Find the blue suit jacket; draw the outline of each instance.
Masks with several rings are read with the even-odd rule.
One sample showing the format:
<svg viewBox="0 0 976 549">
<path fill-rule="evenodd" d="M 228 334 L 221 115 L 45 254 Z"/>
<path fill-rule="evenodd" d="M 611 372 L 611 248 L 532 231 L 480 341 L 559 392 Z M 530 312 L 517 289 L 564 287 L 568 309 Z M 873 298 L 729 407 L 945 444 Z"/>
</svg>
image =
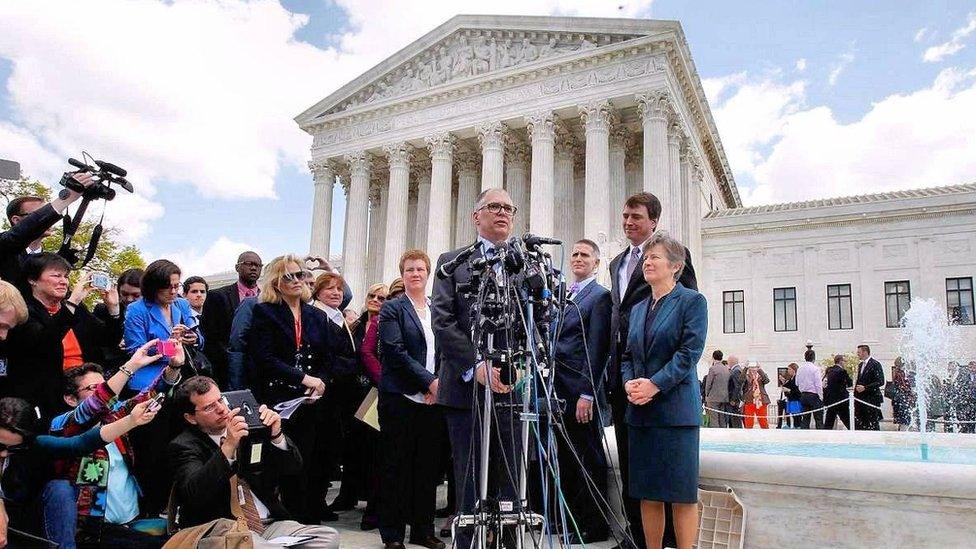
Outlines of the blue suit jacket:
<svg viewBox="0 0 976 549">
<path fill-rule="evenodd" d="M 408 296 L 404 294 L 385 303 L 380 312 L 378 327 L 381 353 L 382 373 L 379 386 L 380 391 L 407 395 L 426 392 L 435 375 L 426 369 L 427 346 L 421 322 Z"/>
<path fill-rule="evenodd" d="M 131 355 L 147 342 L 155 338 L 168 339 L 171 334 L 171 325 L 167 323 L 159 305 L 140 298 L 126 307 L 123 337 L 127 353 Z M 193 315 L 188 301 L 183 298 L 176 298 L 171 305 L 171 319 L 172 325 L 181 324 L 195 330 L 198 337 L 196 348 L 203 349 L 204 339 L 197 321 Z M 168 358 L 164 357 L 152 364 L 137 371 L 128 384 L 131 389 L 141 391 L 154 381 L 168 362 Z M 155 354 L 154 350 L 149 354 Z"/>
<path fill-rule="evenodd" d="M 707 333 L 707 305 L 705 297 L 696 291 L 688 289 L 679 283 L 661 306 L 652 325 L 648 326 L 645 319 L 651 298 L 644 299 L 635 305 L 630 315 L 628 340 L 621 367 L 622 383 L 639 378 L 648 378 L 661 390 L 648 404 L 638 406 L 628 403 L 625 419 L 630 426 L 698 426 L 701 422 L 701 397 L 696 372 L 696 366 L 702 354 Z"/>
<path fill-rule="evenodd" d="M 555 379 L 557 395 L 568 400 L 567 404 L 572 410 L 581 395 L 588 395 L 602 399 L 603 379 L 610 346 L 610 327 L 612 308 L 610 292 L 594 279 L 584 287 L 571 301 L 577 305 L 567 303 L 562 323 L 558 328 L 554 356 L 557 365 Z"/>
</svg>

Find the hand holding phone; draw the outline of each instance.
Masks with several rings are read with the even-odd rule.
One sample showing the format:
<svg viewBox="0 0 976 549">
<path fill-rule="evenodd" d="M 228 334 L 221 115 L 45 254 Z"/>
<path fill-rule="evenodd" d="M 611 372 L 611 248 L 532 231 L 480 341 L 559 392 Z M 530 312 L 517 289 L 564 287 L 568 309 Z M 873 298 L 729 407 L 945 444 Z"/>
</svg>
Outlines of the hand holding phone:
<svg viewBox="0 0 976 549">
<path fill-rule="evenodd" d="M 159 340 L 157 343 L 157 352 L 158 354 L 168 358 L 172 357 L 176 355 L 176 343 L 171 340 Z"/>
</svg>

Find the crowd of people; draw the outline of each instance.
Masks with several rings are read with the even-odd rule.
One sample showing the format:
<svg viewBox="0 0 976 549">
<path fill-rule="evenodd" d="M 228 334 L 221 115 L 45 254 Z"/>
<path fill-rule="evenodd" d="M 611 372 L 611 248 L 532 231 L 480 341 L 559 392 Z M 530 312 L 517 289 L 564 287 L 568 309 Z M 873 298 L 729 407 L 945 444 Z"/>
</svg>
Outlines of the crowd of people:
<svg viewBox="0 0 976 549">
<path fill-rule="evenodd" d="M 854 430 L 879 430 L 883 420 L 882 407 L 885 398 L 889 399 L 892 411 L 891 422 L 898 430 L 919 430 L 918 394 L 925 395 L 927 406 L 926 431 L 976 433 L 976 360 L 964 365 L 950 361 L 944 375 L 932 374 L 927 386 L 919 383 L 912 368 L 900 357 L 895 359 L 891 368 L 891 379 L 887 380 L 881 363 L 871 356 L 870 345 L 857 345 L 857 367 L 853 377 L 846 367 L 847 357 L 841 353 L 831 357 L 830 365 L 825 368 L 816 362 L 816 352 L 808 347 L 801 363 L 791 363 L 777 374 L 778 400 L 776 406 L 777 428 L 835 430 L 838 418 L 846 429 L 851 430 L 850 398 L 854 398 Z M 769 428 L 769 396 L 765 386 L 771 379 L 761 365 L 754 362 L 742 362 L 734 355 L 725 356 L 722 350 L 714 350 L 710 369 L 701 383 L 706 422 L 709 427 L 734 428 Z"/>
<path fill-rule="evenodd" d="M 400 257 L 398 280 L 373 284 L 359 297 L 325 258 L 284 255 L 265 263 L 255 251 L 242 253 L 235 264 L 237 281 L 217 289 L 165 258 L 118 274 L 110 285 L 100 273 L 76 273 L 66 259 L 41 249 L 40 243 L 79 193 L 68 189 L 49 203 L 37 197 L 18 197 L 6 207 L 10 229 L 0 234 L 0 455 L 0 548 L 12 540 L 45 539 L 64 547 L 193 547 L 203 538 L 247 537 L 259 548 L 282 536 L 299 536 L 305 547 L 338 547 L 340 533 L 326 524 L 363 503 L 361 529 L 377 530 L 386 549 L 402 549 L 406 541 L 433 549 L 446 548 L 434 526 L 435 516 L 474 513 L 481 443 L 492 447 L 490 498 L 515 502 L 519 444 L 512 412 L 519 398 L 515 379 L 503 373 L 504 362 L 478 362 L 470 327 L 473 297 L 457 289 L 471 277 L 472 261 L 492 258 L 510 237 L 518 209 L 504 189 L 488 189 L 470 207 L 477 234 L 476 252 L 446 277 L 431 283 L 430 274 L 469 247 L 442 254 L 435 266 L 423 250 L 409 250 Z M 605 250 L 587 238 L 571 244 L 561 316 L 553 332 L 553 386 L 562 410 L 557 436 L 562 501 L 573 521 L 555 522 L 572 544 L 615 539 L 621 547 L 660 547 L 667 531 L 679 548 L 691 547 L 697 533 L 698 446 L 702 404 L 696 370 L 707 334 L 707 305 L 697 286 L 688 249 L 656 227 L 663 206 L 652 193 L 637 193 L 620 206 L 627 248 L 609 261 L 610 288 L 597 282 Z M 604 429 L 612 423 L 621 471 L 625 521 L 613 520 Z M 765 371 L 743 367 L 741 399 L 763 422 Z M 476 420 L 482 396 L 475 387 L 487 387 L 501 402 L 490 441 L 484 441 Z M 448 508 L 436 509 L 435 488 L 446 476 L 450 481 Z M 473 530 L 458 527 L 452 544 L 463 549 L 471 546 Z M 375 400 L 379 429 L 356 417 Z M 495 542 L 512 543 L 511 530 L 491 533 Z M 338 480 L 338 496 L 327 501 L 329 486 Z M 92 184 L 87 174 L 76 174 L 80 185 Z M 531 504 L 546 507 L 535 492 Z M 710 388 L 726 382 L 707 379 Z"/>
</svg>

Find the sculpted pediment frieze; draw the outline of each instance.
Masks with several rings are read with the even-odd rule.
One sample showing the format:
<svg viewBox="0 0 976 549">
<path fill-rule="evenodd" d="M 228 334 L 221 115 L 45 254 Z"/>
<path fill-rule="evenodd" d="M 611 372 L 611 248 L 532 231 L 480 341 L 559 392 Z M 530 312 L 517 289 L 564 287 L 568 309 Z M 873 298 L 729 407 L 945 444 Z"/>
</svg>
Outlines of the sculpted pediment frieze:
<svg viewBox="0 0 976 549">
<path fill-rule="evenodd" d="M 462 29 L 428 48 L 347 97 L 319 116 L 323 116 L 347 110 L 356 106 L 373 103 L 433 88 L 460 80 L 531 63 L 551 57 L 594 49 L 639 37 L 639 35 L 623 34 L 542 31 L 519 31 Z"/>
</svg>

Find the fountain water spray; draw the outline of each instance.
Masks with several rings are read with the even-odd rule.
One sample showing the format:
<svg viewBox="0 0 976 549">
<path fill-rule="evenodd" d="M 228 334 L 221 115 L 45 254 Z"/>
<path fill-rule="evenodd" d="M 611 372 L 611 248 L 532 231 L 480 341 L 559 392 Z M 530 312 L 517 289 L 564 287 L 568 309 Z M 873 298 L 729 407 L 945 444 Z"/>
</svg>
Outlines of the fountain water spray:
<svg viewBox="0 0 976 549">
<path fill-rule="evenodd" d="M 911 306 L 902 319 L 903 330 L 899 343 L 899 352 L 906 364 L 906 373 L 914 372 L 918 424 L 921 435 L 920 448 L 923 460 L 928 460 L 928 446 L 926 436 L 926 427 L 929 401 L 931 397 L 941 398 L 941 395 L 933 393 L 939 389 L 933 385 L 933 376 L 943 380 L 948 379 L 948 362 L 954 358 L 960 342 L 960 334 L 957 326 L 948 322 L 946 311 L 932 299 L 912 299 Z"/>
</svg>

